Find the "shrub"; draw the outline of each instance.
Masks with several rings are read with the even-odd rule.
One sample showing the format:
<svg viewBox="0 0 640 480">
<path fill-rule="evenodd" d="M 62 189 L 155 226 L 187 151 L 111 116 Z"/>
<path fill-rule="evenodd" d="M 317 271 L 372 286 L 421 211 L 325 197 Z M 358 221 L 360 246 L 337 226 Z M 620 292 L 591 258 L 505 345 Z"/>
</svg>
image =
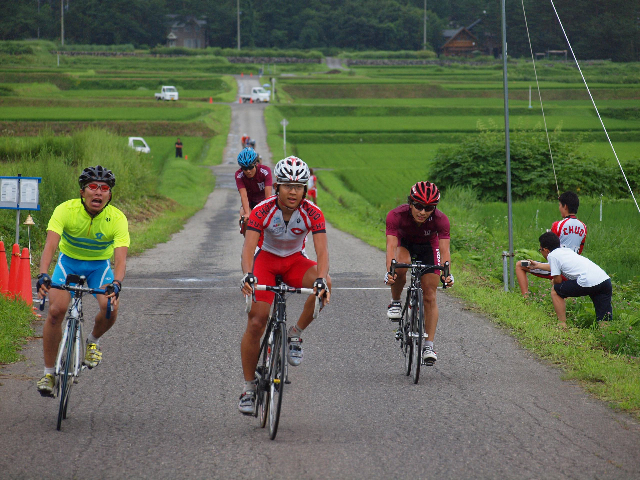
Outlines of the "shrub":
<svg viewBox="0 0 640 480">
<path fill-rule="evenodd" d="M 33 55 L 34 51 L 32 47 L 22 42 L 8 41 L 0 41 L 0 54 L 13 55 Z"/>
<path fill-rule="evenodd" d="M 506 159 L 504 133 L 481 128 L 480 134 L 469 136 L 459 144 L 440 149 L 435 157 L 432 175 L 433 181 L 444 188 L 456 185 L 473 188 L 484 201 L 506 201 Z M 570 142 L 560 142 L 557 131 L 549 136 L 560 191 L 572 190 L 582 194 L 595 195 L 605 194 L 613 199 L 628 196 L 627 186 L 621 178 L 618 164 L 589 156 L 579 151 L 580 141 Z M 550 152 L 545 135 L 540 132 L 517 131 L 510 136 L 510 152 L 512 195 L 514 200 L 536 197 L 554 198 L 557 194 Z M 633 189 L 640 187 L 640 163 L 634 162 L 624 168 Z"/>
</svg>

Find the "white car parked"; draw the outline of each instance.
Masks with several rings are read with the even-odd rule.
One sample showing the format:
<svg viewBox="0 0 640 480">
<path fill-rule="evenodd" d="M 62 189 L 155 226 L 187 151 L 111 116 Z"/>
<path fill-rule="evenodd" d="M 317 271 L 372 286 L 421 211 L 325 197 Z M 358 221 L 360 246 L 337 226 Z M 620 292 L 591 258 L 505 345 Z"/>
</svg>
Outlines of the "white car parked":
<svg viewBox="0 0 640 480">
<path fill-rule="evenodd" d="M 128 146 L 138 152 L 145 153 L 150 153 L 150 148 L 144 138 L 140 137 L 128 137 Z"/>
</svg>

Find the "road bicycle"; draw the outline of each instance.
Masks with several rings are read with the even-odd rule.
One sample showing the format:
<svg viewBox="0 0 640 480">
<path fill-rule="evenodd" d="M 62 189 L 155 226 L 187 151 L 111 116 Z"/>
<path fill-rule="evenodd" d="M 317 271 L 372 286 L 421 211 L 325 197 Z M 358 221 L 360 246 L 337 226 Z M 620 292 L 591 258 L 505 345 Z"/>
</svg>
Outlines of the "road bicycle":
<svg viewBox="0 0 640 480">
<path fill-rule="evenodd" d="M 72 274 L 66 276 L 65 284 L 59 284 L 51 283 L 51 288 L 69 291 L 72 295 L 65 321 L 65 326 L 56 359 L 55 366 L 56 387 L 54 395 L 60 397 L 57 425 L 57 430 L 61 429 L 62 420 L 67 418 L 68 403 L 72 385 L 78 383 L 80 373 L 87 367 L 83 363 L 85 356 L 85 345 L 82 331 L 84 320 L 83 315 L 82 300 L 83 294 L 104 294 L 109 293 L 104 289 L 96 289 L 85 287 L 86 277 Z M 111 311 L 111 299 L 108 299 L 106 317 L 110 319 Z M 43 299 L 40 305 L 40 310 L 44 309 L 45 300 Z"/>
<path fill-rule="evenodd" d="M 445 279 L 449 276 L 449 261 L 442 266 L 438 265 L 427 265 L 413 259 L 411 264 L 401 264 L 392 259 L 390 273 L 393 277 L 397 268 L 407 268 L 411 270 L 411 277 L 407 292 L 405 303 L 403 308 L 399 327 L 396 333 L 396 340 L 400 340 L 400 347 L 405 359 L 405 375 L 409 376 L 413 370 L 412 378 L 415 385 L 419 382 L 420 368 L 422 364 L 422 347 L 423 339 L 426 338 L 424 320 L 424 307 L 423 292 L 420 279 L 424 275 L 441 269 L 440 279 L 445 289 L 446 287 Z"/>
<path fill-rule="evenodd" d="M 261 344 L 258 363 L 255 374 L 257 383 L 256 390 L 256 406 L 254 412 L 254 416 L 259 418 L 260 427 L 264 428 L 268 422 L 270 439 L 275 440 L 279 423 L 284 385 L 290 383 L 288 376 L 287 349 L 286 308 L 286 294 L 314 294 L 314 290 L 310 288 L 297 288 L 286 285 L 279 276 L 276 276 L 276 286 L 255 285 L 254 290 L 275 292 L 275 298 Z M 313 316 L 315 320 L 320 309 L 320 298 L 316 296 Z M 252 296 L 246 296 L 246 313 L 250 312 Z"/>
</svg>

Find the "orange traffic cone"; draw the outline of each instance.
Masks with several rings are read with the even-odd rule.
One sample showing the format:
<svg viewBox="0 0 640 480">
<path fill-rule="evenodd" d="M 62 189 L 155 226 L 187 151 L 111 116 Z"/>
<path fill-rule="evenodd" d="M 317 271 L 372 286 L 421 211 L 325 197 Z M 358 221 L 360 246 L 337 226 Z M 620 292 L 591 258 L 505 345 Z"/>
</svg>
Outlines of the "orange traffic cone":
<svg viewBox="0 0 640 480">
<path fill-rule="evenodd" d="M 253 73 L 251 71 L 250 76 L 253 77 Z"/>
<path fill-rule="evenodd" d="M 19 273 L 20 255 L 19 244 L 14 244 L 12 248 L 10 267 L 9 280 L 8 290 L 9 298 L 19 294 L 19 288 L 18 279 Z"/>
<path fill-rule="evenodd" d="M 253 103 L 253 99 L 251 97 L 250 101 L 251 105 Z"/>
<path fill-rule="evenodd" d="M 8 292 L 9 280 L 9 273 L 4 243 L 0 240 L 0 294 L 5 294 Z"/>
<path fill-rule="evenodd" d="M 240 97 L 239 96 L 238 103 L 242 103 L 242 98 Z"/>
<path fill-rule="evenodd" d="M 241 71 L 241 77 L 245 76 L 244 75 L 243 71 L 242 73 Z"/>
<path fill-rule="evenodd" d="M 19 297 L 30 306 L 33 304 L 33 296 L 30 266 L 30 256 L 28 248 L 23 248 L 21 257 L 20 258 L 20 267 L 18 283 L 19 287 Z"/>
<path fill-rule="evenodd" d="M 209 103 L 212 104 L 213 102 L 212 97 L 209 98 Z"/>
</svg>

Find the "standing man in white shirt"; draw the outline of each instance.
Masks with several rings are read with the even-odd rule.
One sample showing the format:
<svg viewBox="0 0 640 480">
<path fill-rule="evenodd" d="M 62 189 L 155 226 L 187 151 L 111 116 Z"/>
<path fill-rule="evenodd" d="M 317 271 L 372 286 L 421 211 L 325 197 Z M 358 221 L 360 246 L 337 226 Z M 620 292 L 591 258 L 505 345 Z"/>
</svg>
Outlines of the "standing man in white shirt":
<svg viewBox="0 0 640 480">
<path fill-rule="evenodd" d="M 597 321 L 608 321 L 612 319 L 612 286 L 610 278 L 598 265 L 569 248 L 560 248 L 560 238 L 553 232 L 546 232 L 539 237 L 540 247 L 540 252 L 549 263 L 531 261 L 531 267 L 550 271 L 552 278 L 552 286 L 551 295 L 554 308 L 561 326 L 566 328 L 566 308 L 565 299 L 569 297 L 589 296 L 594 304 Z"/>
</svg>

